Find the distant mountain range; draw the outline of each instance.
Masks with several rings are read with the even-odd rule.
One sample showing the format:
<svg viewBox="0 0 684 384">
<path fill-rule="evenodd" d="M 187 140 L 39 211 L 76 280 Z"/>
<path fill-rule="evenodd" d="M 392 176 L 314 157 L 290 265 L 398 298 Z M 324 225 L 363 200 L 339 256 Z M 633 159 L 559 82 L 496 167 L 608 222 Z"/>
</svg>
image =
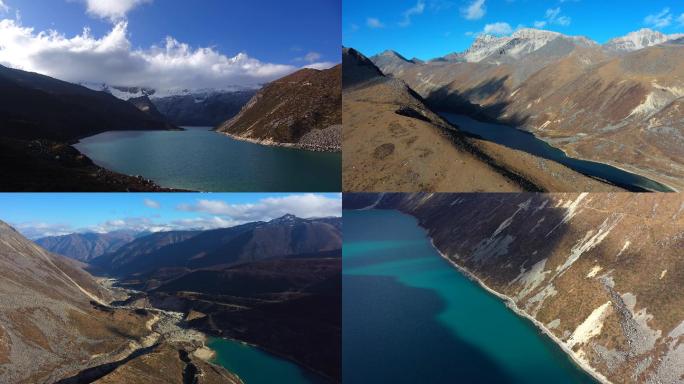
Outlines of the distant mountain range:
<svg viewBox="0 0 684 384">
<path fill-rule="evenodd" d="M 124 245 L 136 239 L 141 234 L 131 231 L 117 231 L 108 233 L 79 233 L 61 236 L 53 236 L 40 238 L 34 241 L 42 247 L 51 252 L 65 256 L 80 261 L 85 262 L 109 252 L 113 252 Z"/>
<path fill-rule="evenodd" d="M 684 260 L 681 255 L 684 244 L 684 196 L 679 194 L 452 194 L 369 194 L 344 194 L 344 209 L 396 209 L 415 217 L 444 257 L 493 290 L 508 297 L 511 306 L 539 322 L 570 353 L 613 383 L 680 383 L 684 374 Z"/>
<path fill-rule="evenodd" d="M 229 91 L 219 91 L 213 90 L 194 92 L 196 93 L 167 96 L 165 97 L 153 97 L 152 101 L 161 113 L 170 121 L 179 126 L 198 126 L 215 127 L 237 115 L 240 111 L 256 93 L 256 90 L 248 89 L 243 90 Z"/>
<path fill-rule="evenodd" d="M 289 215 L 267 222 L 254 222 L 228 228 L 202 231 L 163 232 L 141 237 L 113 251 L 91 259 L 91 264 L 114 276 L 147 275 L 147 284 L 152 286 L 154 273 L 163 273 L 165 269 L 182 271 L 221 266 L 226 266 L 278 257 L 303 256 L 314 253 L 340 250 L 342 245 L 340 229 L 342 219 L 303 219 Z"/>
<path fill-rule="evenodd" d="M 494 120 L 525 129 L 565 151 L 571 156 L 607 163 L 647 177 L 677 189 L 684 188 L 684 136 L 681 121 L 684 117 L 679 106 L 684 96 L 684 34 L 665 35 L 659 32 L 643 29 L 600 45 L 584 37 L 568 36 L 554 32 L 530 29 L 524 29 L 507 36 L 480 35 L 468 50 L 425 62 L 407 60 L 395 52 L 386 52 L 370 58 L 384 74 L 401 79 L 422 96 L 433 110 L 466 114 L 482 119 Z"/>
<path fill-rule="evenodd" d="M 268 84 L 253 97 L 235 117 L 220 125 L 216 130 L 236 138 L 268 145 L 280 145 L 312 150 L 329 151 L 341 151 L 341 126 L 342 122 L 341 111 L 341 84 L 342 80 L 341 65 L 333 68 L 324 70 L 304 69 Z"/>
</svg>

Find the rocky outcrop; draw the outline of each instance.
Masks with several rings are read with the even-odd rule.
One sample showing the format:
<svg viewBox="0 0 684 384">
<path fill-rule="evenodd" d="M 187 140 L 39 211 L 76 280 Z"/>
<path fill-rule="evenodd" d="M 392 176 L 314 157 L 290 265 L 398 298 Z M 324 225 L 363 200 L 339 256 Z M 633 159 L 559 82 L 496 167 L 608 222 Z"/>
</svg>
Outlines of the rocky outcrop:
<svg viewBox="0 0 684 384">
<path fill-rule="evenodd" d="M 676 194 L 583 194 L 425 194 L 345 195 L 345 207 L 357 209 L 372 206 L 378 209 L 397 209 L 416 217 L 443 256 L 465 270 L 491 289 L 510 298 L 512 305 L 544 326 L 574 357 L 614 383 L 680 383 L 684 374 L 684 262 L 680 255 L 684 244 L 684 197 Z"/>
<path fill-rule="evenodd" d="M 341 65 L 327 70 L 304 69 L 268 84 L 253 97 L 243 108 L 238 115 L 218 126 L 215 131 L 227 134 L 237 139 L 268 145 L 276 145 L 318 151 L 341 151 L 341 144 L 339 140 L 339 127 L 342 123 L 341 110 Z"/>
</svg>

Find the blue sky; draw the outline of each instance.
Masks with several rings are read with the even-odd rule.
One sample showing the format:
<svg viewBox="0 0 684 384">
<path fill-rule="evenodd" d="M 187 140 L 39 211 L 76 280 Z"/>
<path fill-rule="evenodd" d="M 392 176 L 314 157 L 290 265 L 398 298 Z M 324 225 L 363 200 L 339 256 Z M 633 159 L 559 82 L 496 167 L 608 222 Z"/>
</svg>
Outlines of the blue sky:
<svg viewBox="0 0 684 384">
<path fill-rule="evenodd" d="M 600 43 L 642 28 L 649 28 L 668 33 L 684 33 L 684 0 L 653 0 L 647 1 L 633 0 L 402 0 L 344 0 L 343 5 L 343 45 L 357 49 L 367 55 L 372 55 L 390 48 L 409 58 L 429 59 L 468 49 L 477 34 L 487 30 L 504 32 L 509 28 L 514 30 L 520 27 L 538 27 L 570 35 L 584 35 Z"/>
<path fill-rule="evenodd" d="M 107 232 L 126 229 L 155 231 L 185 229 L 207 229 L 232 226 L 240 223 L 277 218 L 289 213 L 302 217 L 341 216 L 341 194 L 273 194 L 251 193 L 202 194 L 192 193 L 112 194 L 75 193 L 71 194 L 0 194 L 0 220 L 5 221 L 30 238 L 79 232 Z"/>
<path fill-rule="evenodd" d="M 187 73 L 195 71 L 189 79 L 210 85 L 216 81 L 245 85 L 249 82 L 269 81 L 300 67 L 311 65 L 321 67 L 340 61 L 341 23 L 341 0 L 251 0 L 247 1 L 207 0 L 198 1 L 170 0 L 0 0 L 0 19 L 10 20 L 0 24 L 0 36 L 5 46 L 0 49 L 0 64 L 36 71 L 71 81 L 100 81 L 125 83 L 113 85 L 131 85 L 156 75 L 162 77 L 180 62 Z M 102 71 L 83 79 L 78 79 L 78 73 L 89 75 L 89 71 L 73 71 L 53 69 L 45 63 L 47 52 L 61 51 L 60 59 L 78 67 L 95 63 L 104 67 Z M 153 46 L 165 48 L 167 37 L 171 37 L 179 43 L 188 45 L 190 54 L 183 55 L 177 50 L 162 56 L 152 51 Z M 228 61 L 241 53 L 259 63 L 242 60 L 242 67 L 251 66 L 251 72 L 241 72 L 238 65 L 230 66 Z M 39 32 L 54 30 L 60 38 L 39 37 Z M 90 30 L 88 38 L 77 39 L 86 27 Z M 123 34 L 112 34 L 122 24 L 125 28 Z M 139 77 L 130 73 L 133 68 L 145 73 Z M 213 77 L 200 71 L 214 69 Z M 151 80 L 149 86 L 171 86 L 167 84 L 156 84 Z M 99 41 L 111 35 L 110 44 Z M 106 71 L 112 72 L 119 77 L 108 77 Z M 193 83 L 187 82 L 178 87 L 188 87 Z M 118 67 L 110 66 L 113 61 L 118 62 Z M 90 55 L 82 55 L 85 49 Z"/>
</svg>

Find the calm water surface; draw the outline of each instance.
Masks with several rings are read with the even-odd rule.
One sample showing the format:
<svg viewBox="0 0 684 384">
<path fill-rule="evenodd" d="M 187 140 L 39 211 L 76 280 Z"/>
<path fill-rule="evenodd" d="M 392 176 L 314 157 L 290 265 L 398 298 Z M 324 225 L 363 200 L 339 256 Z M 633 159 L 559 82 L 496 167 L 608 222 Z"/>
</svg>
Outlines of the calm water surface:
<svg viewBox="0 0 684 384">
<path fill-rule="evenodd" d="M 345 383 L 503 383 L 559 384 L 595 383 L 594 379 L 577 367 L 564 352 L 529 321 L 518 316 L 499 299 L 465 277 L 438 255 L 413 217 L 394 211 L 369 210 L 365 211 L 344 211 L 343 300 L 343 375 Z"/>
<path fill-rule="evenodd" d="M 214 362 L 237 374 L 246 384 L 270 384 L 274 383 L 289 384 L 323 384 L 324 381 L 289 361 L 273 355 L 259 349 L 236 341 L 219 338 L 210 338 L 208 344 L 217 354 Z"/>
<path fill-rule="evenodd" d="M 670 188 L 662 184 L 639 175 L 602 163 L 577 159 L 566 156 L 564 152 L 552 146 L 530 133 L 519 130 L 509 126 L 478 121 L 463 115 L 444 113 L 440 114 L 450 122 L 458 126 L 462 131 L 479 136 L 483 139 L 514 149 L 519 150 L 547 159 L 555 161 L 583 174 L 601 179 L 633 191 L 649 191 L 674 192 Z"/>
<path fill-rule="evenodd" d="M 130 175 L 142 175 L 165 187 L 211 192 L 254 191 L 269 192 L 339 192 L 341 188 L 341 153 L 322 153 L 266 146 L 235 140 L 225 135 L 214 132 L 207 127 L 186 127 L 187 131 L 141 131 L 107 132 L 81 140 L 75 147 L 99 165 L 117 172 Z"/>
</svg>

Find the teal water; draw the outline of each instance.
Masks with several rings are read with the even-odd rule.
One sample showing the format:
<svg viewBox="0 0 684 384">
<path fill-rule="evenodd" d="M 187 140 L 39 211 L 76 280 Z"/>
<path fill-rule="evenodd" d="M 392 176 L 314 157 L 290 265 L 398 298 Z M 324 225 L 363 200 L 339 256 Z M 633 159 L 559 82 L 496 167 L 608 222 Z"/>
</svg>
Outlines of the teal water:
<svg viewBox="0 0 684 384">
<path fill-rule="evenodd" d="M 341 190 L 341 153 L 324 153 L 266 146 L 235 140 L 225 135 L 214 132 L 207 128 L 194 127 L 183 131 L 141 131 L 107 132 L 83 139 L 75 147 L 99 165 L 116 172 L 131 175 L 141 175 L 165 187 L 210 192 L 238 192 L 251 191 L 274 192 L 333 192 Z"/>
<path fill-rule="evenodd" d="M 219 338 L 209 338 L 208 346 L 216 352 L 214 363 L 219 364 L 240 377 L 245 384 L 269 384 L 273 383 L 290 384 L 313 384 L 324 383 L 324 381 L 289 361 L 248 345 L 236 341 Z"/>
<path fill-rule="evenodd" d="M 452 123 L 458 126 L 460 130 L 477 136 L 483 139 L 514 149 L 519 150 L 560 163 L 580 173 L 601 179 L 622 187 L 631 191 L 647 191 L 674 192 L 671 188 L 647 178 L 606 164 L 568 157 L 563 151 L 550 145 L 532 134 L 512 127 L 499 124 L 481 122 L 463 115 L 443 113 L 443 117 Z"/>
<path fill-rule="evenodd" d="M 595 383 L 594 379 L 577 367 L 565 353 L 529 321 L 517 315 L 499 299 L 465 277 L 436 252 L 414 218 L 395 211 L 368 210 L 364 211 L 344 211 L 343 286 L 343 377 L 345 383 L 525 383 L 536 384 Z"/>
</svg>

